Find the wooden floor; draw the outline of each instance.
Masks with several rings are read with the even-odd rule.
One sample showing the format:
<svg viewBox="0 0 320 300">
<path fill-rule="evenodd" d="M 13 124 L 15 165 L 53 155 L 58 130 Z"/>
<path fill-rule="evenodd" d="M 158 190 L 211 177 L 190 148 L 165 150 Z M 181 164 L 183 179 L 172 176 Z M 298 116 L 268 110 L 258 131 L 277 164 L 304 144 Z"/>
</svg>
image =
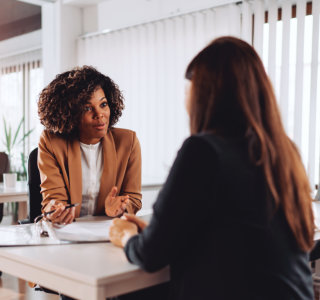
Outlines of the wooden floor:
<svg viewBox="0 0 320 300">
<path fill-rule="evenodd" d="M 61 298 L 57 295 L 49 294 L 40 291 L 36 291 L 28 286 L 26 281 L 14 277 L 4 272 L 0 278 L 0 300 L 58 300 Z"/>
</svg>

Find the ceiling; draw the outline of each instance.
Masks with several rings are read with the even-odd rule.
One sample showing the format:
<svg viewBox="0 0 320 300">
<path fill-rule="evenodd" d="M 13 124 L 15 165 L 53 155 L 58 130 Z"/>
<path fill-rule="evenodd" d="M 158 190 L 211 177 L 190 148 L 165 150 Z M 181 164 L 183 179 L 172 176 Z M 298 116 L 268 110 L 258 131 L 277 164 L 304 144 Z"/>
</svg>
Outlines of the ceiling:
<svg viewBox="0 0 320 300">
<path fill-rule="evenodd" d="M 33 5 L 15 0 L 0 0 L 0 25 L 7 24 L 18 21 L 21 19 L 23 19 L 37 15 L 41 13 L 41 7 L 36 5 Z"/>
<path fill-rule="evenodd" d="M 41 7 L 39 6 L 26 3 L 15 0 L 0 0 L 0 41 L 31 32 L 36 30 L 41 29 Z"/>
</svg>

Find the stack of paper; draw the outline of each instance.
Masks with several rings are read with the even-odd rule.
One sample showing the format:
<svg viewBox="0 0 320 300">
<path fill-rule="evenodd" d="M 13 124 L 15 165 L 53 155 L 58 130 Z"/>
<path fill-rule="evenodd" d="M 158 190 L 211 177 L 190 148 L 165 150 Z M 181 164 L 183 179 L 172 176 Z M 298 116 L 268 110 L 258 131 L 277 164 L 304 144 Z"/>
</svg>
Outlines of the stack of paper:
<svg viewBox="0 0 320 300">
<path fill-rule="evenodd" d="M 88 221 L 81 220 L 77 219 L 77 221 L 67 225 L 56 225 L 52 226 L 53 232 L 49 230 L 49 237 L 50 235 L 59 240 L 78 242 L 90 242 L 105 241 L 109 241 L 109 228 L 111 224 L 112 220 Z"/>
</svg>

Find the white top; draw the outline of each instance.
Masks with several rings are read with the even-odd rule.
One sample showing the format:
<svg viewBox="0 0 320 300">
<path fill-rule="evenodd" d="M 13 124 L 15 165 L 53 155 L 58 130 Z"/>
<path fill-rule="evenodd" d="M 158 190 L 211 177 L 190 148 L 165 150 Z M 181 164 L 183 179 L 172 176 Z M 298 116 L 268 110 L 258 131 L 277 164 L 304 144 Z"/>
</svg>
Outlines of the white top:
<svg viewBox="0 0 320 300">
<path fill-rule="evenodd" d="M 96 205 L 98 197 L 100 186 L 100 179 L 102 174 L 103 166 L 102 146 L 101 142 L 91 145 L 84 144 L 80 142 L 81 153 L 82 175 L 82 203 L 81 207 L 80 216 L 93 215 Z"/>
</svg>

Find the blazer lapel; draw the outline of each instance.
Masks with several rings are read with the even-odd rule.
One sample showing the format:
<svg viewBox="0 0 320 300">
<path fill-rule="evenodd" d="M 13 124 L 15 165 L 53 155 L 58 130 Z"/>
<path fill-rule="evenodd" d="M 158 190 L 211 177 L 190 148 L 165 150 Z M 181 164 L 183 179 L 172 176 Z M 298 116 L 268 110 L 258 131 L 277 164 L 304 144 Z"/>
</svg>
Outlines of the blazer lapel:
<svg viewBox="0 0 320 300">
<path fill-rule="evenodd" d="M 72 200 L 72 204 L 76 203 L 80 203 L 81 205 L 82 199 L 82 178 L 81 157 L 80 144 L 78 140 L 75 139 L 70 141 L 68 149 L 68 163 L 69 171 L 70 193 L 70 197 Z M 76 217 L 79 217 L 81 207 L 77 205 L 76 210 Z"/>
<path fill-rule="evenodd" d="M 97 206 L 96 210 L 96 214 L 103 214 L 105 211 L 104 206 L 104 202 L 106 197 L 116 183 L 116 161 L 117 159 L 115 146 L 113 136 L 110 129 L 107 134 L 102 140 L 103 154 L 103 170 L 100 181 L 100 187 Z"/>
</svg>

